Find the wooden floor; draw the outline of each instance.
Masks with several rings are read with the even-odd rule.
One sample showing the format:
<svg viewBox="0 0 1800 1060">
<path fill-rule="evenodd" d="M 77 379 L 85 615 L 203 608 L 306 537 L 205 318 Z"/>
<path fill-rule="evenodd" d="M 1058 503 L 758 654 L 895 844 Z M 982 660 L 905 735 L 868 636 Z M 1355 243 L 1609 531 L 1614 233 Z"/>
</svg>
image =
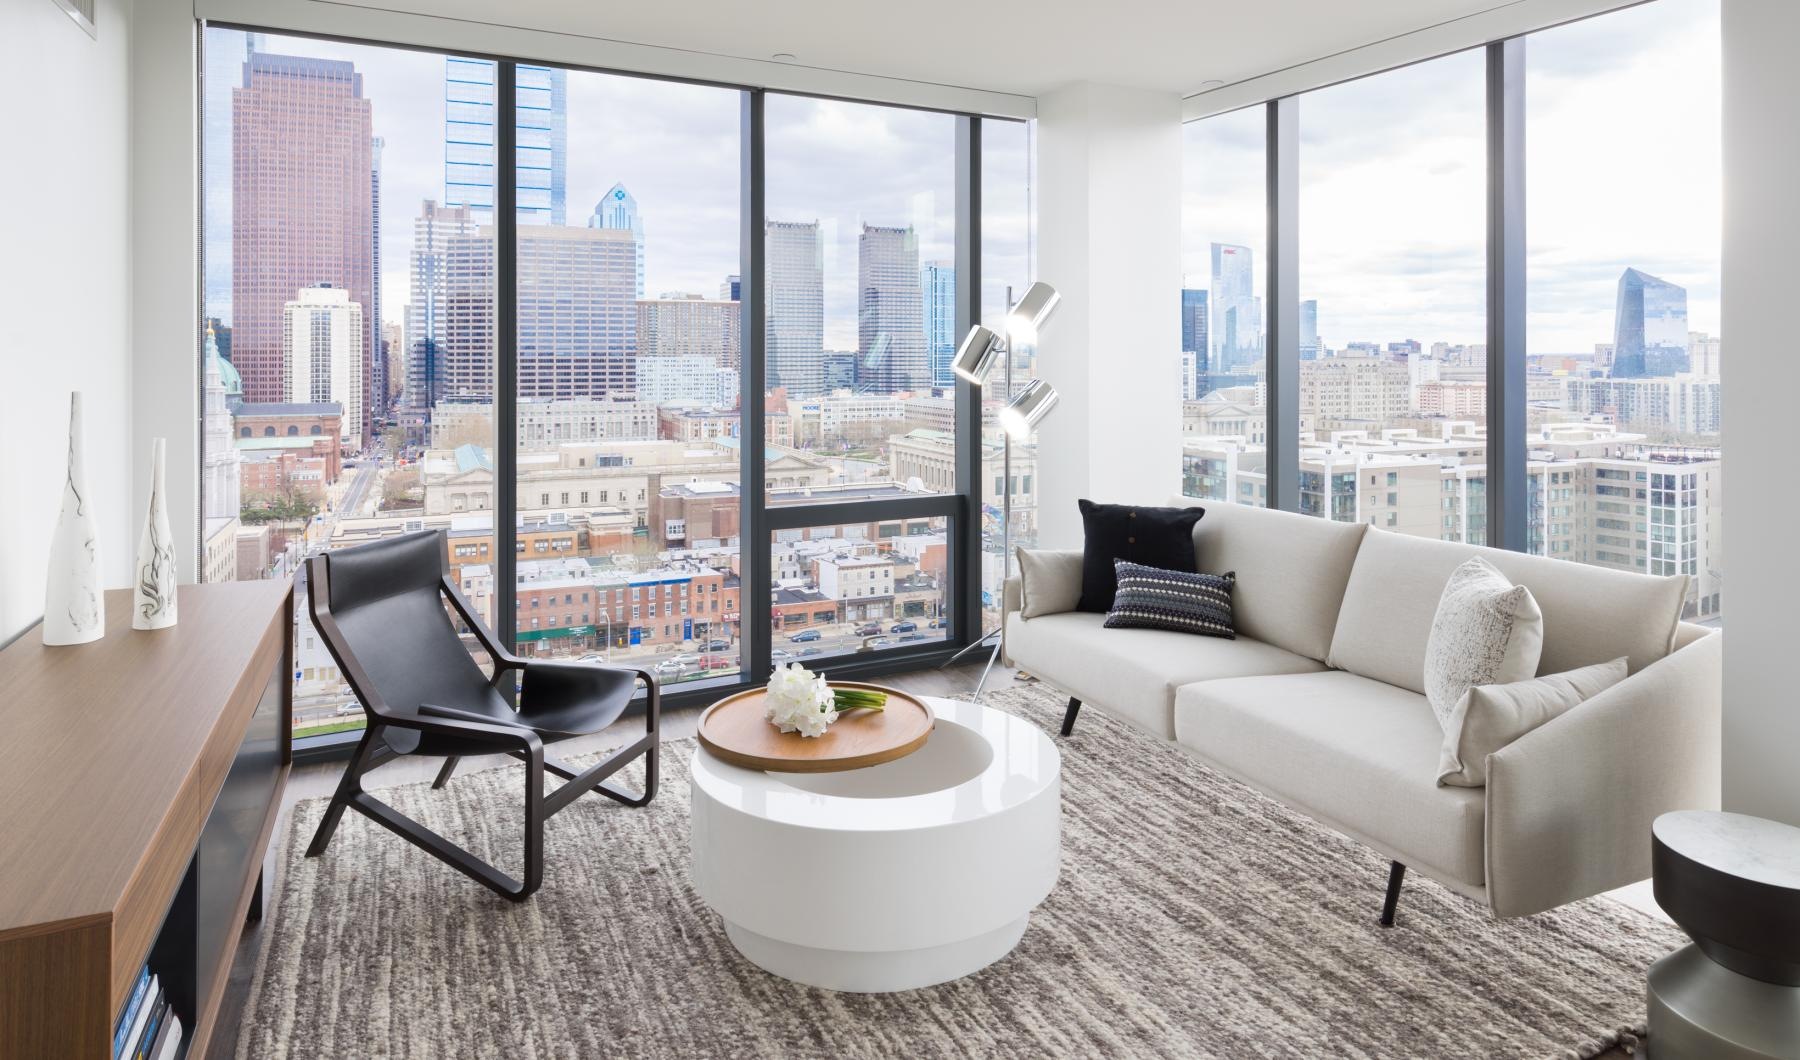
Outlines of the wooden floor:
<svg viewBox="0 0 1800 1060">
<path fill-rule="evenodd" d="M 261 938 L 261 924 L 248 924 L 238 945 L 233 967 L 206 1060 L 229 1060 L 233 1054 Z M 290 811 L 297 801 L 331 795 L 342 773 L 342 761 L 298 766 L 293 770 L 284 795 L 264 872 L 265 920 L 273 918 L 280 866 L 273 849 L 286 832 Z M 981 664 L 950 669 L 917 671 L 881 678 L 882 683 L 919 695 L 947 696 L 972 690 L 981 673 Z M 371 788 L 429 781 L 434 778 L 442 759 L 401 757 L 367 774 L 366 784 Z M 558 757 L 571 757 L 624 745 L 642 735 L 642 718 L 627 719 L 594 736 L 562 741 L 556 745 Z M 664 740 L 678 740 L 694 735 L 700 709 L 690 708 L 664 712 L 661 730 Z M 989 689 L 1013 687 L 1016 679 L 1013 670 L 997 664 L 985 687 Z M 465 759 L 459 771 L 468 772 L 509 763 L 504 755 Z"/>
<path fill-rule="evenodd" d="M 238 947 L 234 965 L 208 1053 L 208 1060 L 228 1060 L 232 1058 L 260 942 L 260 924 L 247 925 Z M 285 835 L 289 812 L 297 801 L 330 795 L 341 773 L 342 763 L 332 762 L 295 767 L 287 787 L 274 833 L 277 838 Z M 883 683 L 920 695 L 950 695 L 971 690 L 981 674 L 980 664 L 951 669 L 918 671 L 882 678 Z M 438 759 L 399 758 L 368 775 L 371 788 L 432 780 L 442 761 Z M 595 736 L 558 743 L 558 756 L 570 756 L 622 746 L 641 734 L 641 720 L 630 718 Z M 693 735 L 700 710 L 691 708 L 667 712 L 663 718 L 663 738 L 673 741 Z M 1644 883 L 1613 892 L 1613 896 L 1662 916 Z M 265 866 L 265 916 L 272 918 L 279 890 L 276 874 L 281 867 L 272 854 Z M 985 687 L 992 689 L 1014 687 L 1022 678 L 1010 669 L 997 664 Z M 466 770 L 506 764 L 504 755 L 483 759 L 469 759 L 462 768 Z M 1629 1054 L 1615 1048 L 1596 1060 L 1628 1060 Z"/>
</svg>

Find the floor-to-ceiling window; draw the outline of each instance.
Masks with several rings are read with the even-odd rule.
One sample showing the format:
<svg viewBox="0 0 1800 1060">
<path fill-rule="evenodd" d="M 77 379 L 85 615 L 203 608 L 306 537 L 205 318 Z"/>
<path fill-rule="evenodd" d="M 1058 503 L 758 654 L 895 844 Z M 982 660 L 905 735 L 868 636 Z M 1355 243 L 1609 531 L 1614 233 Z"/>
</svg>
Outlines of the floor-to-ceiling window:
<svg viewBox="0 0 1800 1060">
<path fill-rule="evenodd" d="M 1433 538 L 1486 543 L 1481 468 L 1486 384 L 1484 62 L 1476 49 L 1309 93 L 1299 100 L 1299 284 L 1303 333 L 1311 326 L 1311 345 L 1298 353 L 1300 511 Z"/>
<path fill-rule="evenodd" d="M 1715 621 L 1720 614 L 1722 571 L 1720 256 L 1721 193 L 1719 0 L 1658 0 L 1628 10 L 1534 34 L 1526 49 L 1527 227 L 1527 335 L 1531 416 L 1526 439 L 1530 494 L 1529 549 L 1537 554 L 1643 573 L 1690 577 L 1688 616 Z"/>
<path fill-rule="evenodd" d="M 1024 123 L 207 26 L 202 71 L 205 308 L 202 579 L 298 578 L 296 736 L 322 737 L 361 725 L 361 712 L 306 618 L 304 559 L 325 550 L 421 530 L 443 531 L 452 578 L 481 616 L 522 654 L 643 666 L 674 690 L 759 679 L 775 661 L 818 658 L 821 665 L 898 666 L 980 633 L 981 480 L 990 470 L 947 372 L 948 356 L 988 285 L 958 284 L 958 255 L 978 246 L 985 210 L 959 210 L 958 189 L 989 155 L 999 160 L 982 184 L 996 204 L 995 277 L 1023 286 L 1030 245 L 1029 132 Z M 766 203 L 758 240 L 745 239 L 745 203 Z M 746 410 L 743 394 L 754 371 L 769 383 Z M 746 281 L 761 298 L 745 318 Z"/>
<path fill-rule="evenodd" d="M 946 640 L 953 603 L 949 575 L 950 521 L 942 515 L 882 522 L 870 505 L 912 502 L 961 490 L 956 391 L 949 364 L 957 343 L 957 117 L 944 113 L 772 93 L 766 98 L 766 155 L 763 420 L 765 490 L 769 507 L 844 506 L 821 524 L 801 526 L 786 518 L 771 531 L 769 567 L 774 627 L 771 654 L 776 661 L 860 653 L 887 646 Z"/>
<path fill-rule="evenodd" d="M 1035 347 L 1022 343 L 1010 354 L 1011 382 L 1009 390 L 1006 360 L 997 365 L 981 391 L 980 438 L 980 472 L 983 630 L 998 628 L 1009 552 L 1005 545 L 1033 548 L 1037 544 L 1039 474 L 1036 431 L 1024 439 L 1009 439 L 998 425 L 997 413 L 1010 398 L 1037 376 Z M 1033 192 L 1033 127 L 1020 121 L 985 121 L 981 130 L 981 172 L 980 323 L 1002 333 L 1006 313 L 1036 278 L 1032 220 Z"/>
<path fill-rule="evenodd" d="M 1251 107 L 1184 126 L 1183 239 L 1183 284 L 1180 294 L 1181 346 L 1176 378 L 1182 394 L 1182 493 L 1191 497 L 1266 507 L 1265 444 L 1266 417 L 1265 322 L 1266 165 L 1264 108 Z"/>
<path fill-rule="evenodd" d="M 548 70 L 534 84 L 520 66 L 518 85 L 521 208 L 516 236 L 517 289 L 515 643 L 526 657 L 576 658 L 639 666 L 657 673 L 666 686 L 739 673 L 740 578 L 734 568 L 740 523 L 738 412 L 741 357 L 739 209 L 740 90 L 574 70 Z M 529 214 L 522 199 L 529 185 L 548 185 L 551 210 Z M 533 180 L 532 152 L 546 148 L 548 177 Z"/>
<path fill-rule="evenodd" d="M 1297 342 L 1260 350 L 1254 371 L 1294 368 L 1296 452 L 1266 474 L 1293 482 L 1298 511 L 1452 542 L 1510 541 L 1535 554 L 1691 580 L 1687 617 L 1715 622 L 1721 610 L 1721 341 L 1719 323 L 1720 103 L 1719 0 L 1659 0 L 1305 93 L 1281 104 L 1298 114 L 1295 157 L 1273 160 L 1274 169 L 1298 183 L 1298 209 L 1276 221 L 1298 243 Z M 1206 298 L 1214 333 L 1222 306 L 1243 292 L 1218 267 L 1193 275 L 1226 224 L 1265 217 L 1261 183 L 1240 177 L 1242 206 L 1219 184 L 1222 174 L 1255 168 L 1240 140 L 1261 151 L 1271 104 L 1194 121 L 1187 126 L 1184 335 L 1191 329 L 1188 299 Z M 1228 495 L 1212 426 L 1185 415 L 1186 493 L 1218 500 Z M 1523 491 L 1511 502 L 1488 487 L 1501 466 L 1523 469 Z M 1489 312 L 1523 274 L 1524 312 Z M 1496 408 L 1513 409 L 1511 425 L 1489 421 Z M 1252 439 L 1246 455 L 1261 463 L 1267 450 Z"/>
<path fill-rule="evenodd" d="M 307 618 L 303 560 L 311 554 L 429 527 L 447 530 L 450 566 L 470 600 L 484 612 L 492 607 L 495 536 L 492 516 L 494 433 L 491 419 L 472 411 L 491 398 L 494 359 L 492 238 L 478 199 L 481 179 L 491 183 L 493 65 L 434 53 L 208 27 L 202 45 L 204 300 L 202 386 L 202 581 L 296 578 L 295 736 L 305 738 L 361 726 L 362 712 Z"/>
</svg>

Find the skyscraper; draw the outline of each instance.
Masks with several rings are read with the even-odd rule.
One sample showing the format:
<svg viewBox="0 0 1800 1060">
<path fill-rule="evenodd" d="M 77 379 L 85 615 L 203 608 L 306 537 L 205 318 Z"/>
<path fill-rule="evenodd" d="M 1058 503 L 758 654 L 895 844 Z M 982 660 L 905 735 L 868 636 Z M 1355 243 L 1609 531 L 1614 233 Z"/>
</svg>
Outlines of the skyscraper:
<svg viewBox="0 0 1800 1060">
<path fill-rule="evenodd" d="M 383 322 L 381 318 L 382 288 L 381 244 L 381 157 L 385 142 L 382 137 L 373 137 L 371 144 L 371 207 L 372 237 L 371 300 L 368 310 L 371 320 L 370 333 L 368 397 L 365 412 L 372 432 L 375 421 L 385 414 L 389 387 L 388 364 L 383 337 Z"/>
<path fill-rule="evenodd" d="M 364 434 L 364 366 L 362 362 L 363 308 L 350 300 L 346 291 L 323 284 L 305 289 L 284 306 L 283 349 L 284 386 L 281 401 L 303 403 L 334 403 L 342 406 L 341 427 L 344 438 L 358 438 Z"/>
<path fill-rule="evenodd" d="M 1192 393 L 1196 398 L 1204 396 L 1210 389 L 1205 378 L 1210 370 L 1209 327 L 1208 312 L 1209 290 L 1184 287 L 1181 292 L 1181 352 L 1194 354 L 1191 361 L 1184 359 L 1184 393 Z"/>
<path fill-rule="evenodd" d="M 426 199 L 414 221 L 411 264 L 411 296 L 406 315 L 405 423 L 415 440 L 422 435 L 433 406 L 446 397 L 492 401 L 492 263 L 482 259 L 489 242 L 477 239 L 478 227 L 468 206 L 443 206 Z"/>
<path fill-rule="evenodd" d="M 1208 338 L 1212 345 L 1211 370 L 1215 372 L 1234 372 L 1255 361 L 1260 353 L 1261 339 L 1260 313 L 1254 291 L 1252 251 L 1247 247 L 1215 243 L 1211 245 L 1210 325 Z"/>
<path fill-rule="evenodd" d="M 374 276 L 371 108 L 362 94 L 361 77 L 350 62 L 256 52 L 245 61 L 243 86 L 233 92 L 233 362 L 241 375 L 247 402 L 280 402 L 284 388 L 281 333 L 285 306 L 305 289 L 324 283 L 342 290 L 362 311 L 359 357 L 361 394 L 366 408 L 374 323 L 372 315 Z"/>
<path fill-rule="evenodd" d="M 726 277 L 720 286 L 719 297 L 724 300 L 737 301 L 741 300 L 741 276 L 733 274 Z"/>
<path fill-rule="evenodd" d="M 519 224 L 566 224 L 567 71 L 559 68 L 523 65 L 516 66 L 517 180 L 516 201 Z M 495 65 L 491 60 L 446 57 L 445 92 L 445 204 L 471 207 L 479 221 L 490 219 L 494 201 Z"/>
<path fill-rule="evenodd" d="M 1298 351 L 1300 361 L 1316 360 L 1320 354 L 1320 343 L 1318 335 L 1317 320 L 1318 302 L 1314 299 L 1300 301 L 1299 312 Z"/>
<path fill-rule="evenodd" d="M 1613 364 L 1612 375 L 1617 378 L 1669 376 L 1686 372 L 1689 368 L 1688 344 L 1687 299 L 1685 288 L 1629 267 L 1619 280 L 1616 308 Z"/>
<path fill-rule="evenodd" d="M 623 185 L 615 183 L 596 206 L 588 221 L 589 228 L 630 231 L 635 245 L 636 267 L 635 298 L 642 299 L 645 291 L 644 278 L 645 243 L 644 228 L 636 200 Z"/>
<path fill-rule="evenodd" d="M 950 388 L 956 384 L 951 367 L 957 345 L 956 326 L 956 270 L 950 262 L 935 261 L 926 263 L 920 270 L 920 281 L 925 342 L 929 368 L 929 384 L 936 388 Z"/>
<path fill-rule="evenodd" d="M 766 390 L 784 386 L 790 398 L 816 396 L 823 388 L 823 247 L 819 222 L 785 222 L 769 220 L 766 224 L 765 338 Z"/>
<path fill-rule="evenodd" d="M 599 398 L 633 389 L 636 340 L 635 259 L 629 231 L 550 225 L 521 225 L 518 230 L 517 271 L 518 357 L 517 396 L 522 400 L 566 400 Z M 415 236 L 414 318 L 407 327 L 417 358 L 408 375 L 420 377 L 419 389 L 434 404 L 448 400 L 491 401 L 494 382 L 494 231 L 491 225 L 471 226 L 465 208 L 441 208 L 429 203 Z M 422 261 L 424 245 L 433 245 L 436 263 Z"/>
<path fill-rule="evenodd" d="M 639 299 L 636 304 L 636 349 L 639 362 L 658 356 L 696 355 L 709 358 L 715 368 L 736 369 L 740 362 L 740 304 L 735 301 L 706 299 L 698 295 L 688 294 L 654 299 Z"/>
<path fill-rule="evenodd" d="M 927 385 L 929 378 L 925 341 L 916 232 L 912 227 L 887 227 L 864 224 L 859 241 L 859 388 L 886 394 Z"/>
<path fill-rule="evenodd" d="M 233 142 L 233 92 L 243 81 L 243 67 L 250 55 L 264 46 L 261 34 L 210 26 L 206 32 L 201 104 L 204 129 L 202 149 L 202 176 L 206 224 L 203 229 L 204 295 L 207 311 L 229 322 L 232 290 Z M 231 351 L 222 341 L 219 354 L 228 362 Z"/>
</svg>

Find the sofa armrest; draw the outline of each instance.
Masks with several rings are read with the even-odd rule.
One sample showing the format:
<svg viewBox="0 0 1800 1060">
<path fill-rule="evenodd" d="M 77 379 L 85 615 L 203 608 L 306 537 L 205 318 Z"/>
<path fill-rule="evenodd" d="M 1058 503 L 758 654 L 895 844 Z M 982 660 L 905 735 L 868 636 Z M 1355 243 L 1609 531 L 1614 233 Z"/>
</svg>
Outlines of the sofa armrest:
<svg viewBox="0 0 1800 1060">
<path fill-rule="evenodd" d="M 1079 550 L 1032 550 L 1021 548 L 1017 550 L 1020 588 L 1019 613 L 1025 619 L 1075 610 L 1081 598 L 1083 552 Z"/>
<path fill-rule="evenodd" d="M 1721 796 L 1722 635 L 1715 634 L 1694 641 L 1488 757 L 1485 845 L 1488 900 L 1497 916 L 1529 915 L 1651 876 L 1651 824 L 1659 814 L 1677 809 L 1718 809 Z"/>
</svg>

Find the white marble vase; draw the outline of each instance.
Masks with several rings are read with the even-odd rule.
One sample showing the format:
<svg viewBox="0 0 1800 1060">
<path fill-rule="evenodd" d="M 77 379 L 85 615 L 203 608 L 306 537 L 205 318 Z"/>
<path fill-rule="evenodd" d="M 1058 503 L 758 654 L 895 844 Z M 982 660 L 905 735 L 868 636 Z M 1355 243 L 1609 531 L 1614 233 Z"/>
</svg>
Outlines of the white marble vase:
<svg viewBox="0 0 1800 1060">
<path fill-rule="evenodd" d="M 165 482 L 165 439 L 157 438 L 153 441 L 150 497 L 144 525 L 139 541 L 134 574 L 132 625 L 136 630 L 156 630 L 173 626 L 177 620 L 177 597 L 173 545 L 166 505 Z"/>
<path fill-rule="evenodd" d="M 104 600 L 99 551 L 98 526 L 84 471 L 84 444 L 81 392 L 71 394 L 67 465 L 60 516 L 54 532 L 47 572 L 46 599 L 42 635 L 45 645 L 73 645 L 101 639 L 105 630 Z"/>
</svg>

